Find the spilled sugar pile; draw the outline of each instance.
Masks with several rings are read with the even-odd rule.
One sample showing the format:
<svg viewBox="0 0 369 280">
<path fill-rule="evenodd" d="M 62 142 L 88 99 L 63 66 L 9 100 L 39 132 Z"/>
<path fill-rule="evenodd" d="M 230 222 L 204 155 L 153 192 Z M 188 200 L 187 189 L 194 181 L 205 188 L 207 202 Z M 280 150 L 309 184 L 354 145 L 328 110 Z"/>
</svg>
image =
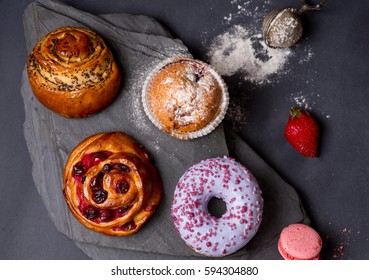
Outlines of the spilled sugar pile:
<svg viewBox="0 0 369 280">
<path fill-rule="evenodd" d="M 273 49 L 266 46 L 260 33 L 255 32 L 254 28 L 247 28 L 239 25 L 235 25 L 226 32 L 216 37 L 211 45 L 208 54 L 210 62 L 223 76 L 231 76 L 237 73 L 243 75 L 245 80 L 257 85 L 261 85 L 273 81 L 269 78 L 273 76 L 279 75 L 286 72 L 285 67 L 292 53 L 290 49 Z"/>
<path fill-rule="evenodd" d="M 230 9 L 221 19 L 224 26 L 229 27 L 224 33 L 220 34 L 213 39 L 207 47 L 207 57 L 209 62 L 224 76 L 231 76 L 237 74 L 244 78 L 244 80 L 258 86 L 269 84 L 277 81 L 281 76 L 290 72 L 289 62 L 292 57 L 297 57 L 293 49 L 274 49 L 267 46 L 263 39 L 261 27 L 265 17 L 271 10 L 277 8 L 272 5 L 270 0 L 258 1 L 230 0 Z M 299 47 L 298 62 L 302 64 L 309 62 L 314 55 L 310 46 L 305 44 Z"/>
<path fill-rule="evenodd" d="M 306 41 L 297 48 L 279 49 L 274 49 L 267 46 L 263 39 L 261 27 L 265 17 L 271 10 L 277 8 L 272 5 L 270 0 L 258 1 L 231 0 L 229 9 L 220 20 L 225 28 L 224 32 L 216 36 L 210 41 L 207 40 L 202 43 L 206 46 L 207 61 L 224 77 L 235 77 L 240 83 L 232 85 L 238 94 L 233 96 L 229 105 L 226 118 L 230 121 L 234 129 L 237 130 L 247 123 L 247 117 L 248 113 L 245 109 L 248 101 L 251 97 L 249 93 L 255 90 L 258 92 L 258 88 L 275 85 L 282 79 L 293 72 L 294 63 L 298 62 L 299 65 L 306 64 L 315 56 L 312 48 Z M 293 99 L 296 104 L 305 100 Z M 298 80 L 302 78 L 295 74 L 293 76 Z M 315 77 L 310 76 L 306 83 Z M 248 85 L 245 89 L 244 85 L 245 81 Z"/>
</svg>

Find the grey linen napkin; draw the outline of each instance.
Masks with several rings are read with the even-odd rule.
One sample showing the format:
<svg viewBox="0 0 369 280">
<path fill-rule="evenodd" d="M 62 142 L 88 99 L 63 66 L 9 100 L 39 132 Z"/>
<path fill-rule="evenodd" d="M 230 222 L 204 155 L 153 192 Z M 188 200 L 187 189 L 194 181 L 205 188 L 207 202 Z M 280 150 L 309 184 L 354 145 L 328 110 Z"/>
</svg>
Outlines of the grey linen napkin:
<svg viewBox="0 0 369 280">
<path fill-rule="evenodd" d="M 272 259 L 279 258 L 276 246 L 277 237 L 283 227 L 294 222 L 309 222 L 298 196 L 292 187 L 285 182 L 243 141 L 230 131 L 225 135 L 222 124 L 208 136 L 189 141 L 178 140 L 157 129 L 149 120 L 144 113 L 140 98 L 143 83 L 149 72 L 164 59 L 175 56 L 192 56 L 180 40 L 173 38 L 165 28 L 150 17 L 125 14 L 117 14 L 96 16 L 58 2 L 41 0 L 28 5 L 23 16 L 27 51 L 31 52 L 38 40 L 52 30 L 64 26 L 86 27 L 94 30 L 102 36 L 111 49 L 122 71 L 123 82 L 117 99 L 106 109 L 92 117 L 81 119 L 67 119 L 52 112 L 39 103 L 30 88 L 26 71 L 23 71 L 21 91 L 25 107 L 24 134 L 33 165 L 32 173 L 36 187 L 56 228 L 70 238 L 92 259 L 110 259 L 201 258 L 184 244 L 173 227 L 170 212 L 172 197 L 176 184 L 181 176 L 189 167 L 203 159 L 229 154 L 229 147 L 232 155 L 254 172 L 262 188 L 265 204 L 263 222 L 257 235 L 247 246 L 228 258 L 257 259 Z M 62 176 L 65 163 L 70 152 L 80 141 L 91 135 L 103 131 L 122 131 L 132 136 L 149 151 L 162 178 L 164 186 L 164 197 L 158 210 L 148 223 L 136 234 L 126 237 L 110 237 L 89 230 L 76 221 L 66 206 L 62 192 Z"/>
</svg>

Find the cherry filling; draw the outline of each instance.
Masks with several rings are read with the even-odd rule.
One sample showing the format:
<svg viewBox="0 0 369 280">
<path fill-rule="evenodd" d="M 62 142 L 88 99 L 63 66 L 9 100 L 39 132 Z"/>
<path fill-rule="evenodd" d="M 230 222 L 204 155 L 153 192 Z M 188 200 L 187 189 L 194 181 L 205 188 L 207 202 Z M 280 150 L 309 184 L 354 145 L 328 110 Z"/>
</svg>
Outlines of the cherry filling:
<svg viewBox="0 0 369 280">
<path fill-rule="evenodd" d="M 108 222 L 112 220 L 114 216 L 114 210 L 107 209 L 103 209 L 101 210 L 100 211 L 100 221 L 103 222 Z"/>
<path fill-rule="evenodd" d="M 132 221 L 128 222 L 121 226 L 121 230 L 124 231 L 129 231 L 134 229 L 138 226 L 133 222 L 135 221 Z"/>
<path fill-rule="evenodd" d="M 75 177 L 81 177 L 81 178 L 86 174 L 87 170 L 94 166 L 98 164 L 102 161 L 106 159 L 111 155 L 113 154 L 112 152 L 108 151 L 98 151 L 98 152 L 86 154 L 82 157 L 81 161 L 77 162 L 73 167 L 72 171 L 72 175 L 76 180 L 77 178 Z"/>
<path fill-rule="evenodd" d="M 97 151 L 99 152 L 89 153 L 84 155 L 72 168 L 72 175 L 74 179 L 77 183 L 77 195 L 79 199 L 79 209 L 84 216 L 88 219 L 92 220 L 96 219 L 99 215 L 99 209 L 89 204 L 89 203 L 83 195 L 82 186 L 86 179 L 86 174 L 89 169 L 94 166 L 98 164 L 102 161 L 108 158 L 113 153 L 109 151 Z M 103 190 L 102 185 L 102 178 L 104 174 L 101 171 L 97 176 L 92 178 L 90 181 L 90 187 L 92 191 L 92 199 L 97 203 L 102 203 L 106 200 L 107 196 L 107 192 Z"/>
<path fill-rule="evenodd" d="M 191 68 L 187 73 L 186 75 L 185 75 L 188 80 L 195 83 L 199 82 L 199 81 L 203 76 L 204 78 L 205 72 L 206 70 L 204 66 L 191 63 Z"/>
<path fill-rule="evenodd" d="M 117 170 L 126 172 L 130 172 L 130 168 L 126 165 L 125 164 L 117 163 L 118 164 L 113 164 L 113 168 Z"/>
<path fill-rule="evenodd" d="M 73 167 L 73 172 L 72 170 L 73 176 L 81 176 L 86 173 L 87 169 L 83 161 L 80 161 L 76 163 Z"/>
<path fill-rule="evenodd" d="M 93 177 L 90 181 L 90 187 L 93 193 L 94 192 L 101 190 L 103 188 L 102 183 L 102 181 L 100 177 L 98 176 Z"/>
<path fill-rule="evenodd" d="M 118 210 L 116 210 L 119 216 L 121 217 L 127 214 L 128 210 L 129 210 L 129 206 L 122 206 L 118 208 L 116 209 Z"/>
<path fill-rule="evenodd" d="M 97 223 L 104 223 L 112 221 L 120 217 L 121 217 L 125 216 L 128 212 L 130 208 L 129 206 L 122 206 L 116 209 L 98 209 L 98 208 L 91 205 L 89 205 L 84 208 L 82 212 L 84 217 Z"/>
<path fill-rule="evenodd" d="M 201 79 L 205 74 L 206 70 L 204 66 L 199 66 L 196 70 L 196 75 L 197 81 Z"/>
<path fill-rule="evenodd" d="M 113 230 L 118 231 L 129 231 L 133 230 L 138 227 L 137 226 L 133 220 L 131 221 L 126 223 L 120 226 L 119 226 L 112 228 Z"/>
<path fill-rule="evenodd" d="M 129 191 L 130 185 L 126 180 L 122 179 L 123 180 L 119 180 L 116 184 L 115 191 L 120 194 L 125 194 Z"/>
<path fill-rule="evenodd" d="M 100 204 L 104 202 L 107 198 L 108 196 L 108 192 L 102 189 L 100 190 L 96 190 L 98 191 L 93 192 L 92 197 L 93 201 L 98 204 Z"/>
<path fill-rule="evenodd" d="M 98 164 L 102 161 L 109 157 L 111 153 L 112 152 L 100 151 L 95 153 L 94 152 L 91 156 L 92 166 L 93 164 L 93 166 Z"/>
<path fill-rule="evenodd" d="M 84 209 L 83 214 L 87 219 L 91 220 L 96 219 L 99 215 L 99 209 L 91 205 L 89 206 L 88 206 Z"/>
<path fill-rule="evenodd" d="M 112 166 L 109 164 L 105 164 L 102 169 L 102 173 L 105 174 L 109 173 L 112 169 Z"/>
<path fill-rule="evenodd" d="M 124 206 L 114 209 L 100 209 L 90 204 L 84 196 L 82 188 L 82 184 L 84 184 L 86 180 L 86 174 L 89 169 L 110 157 L 113 153 L 109 151 L 97 151 L 99 152 L 90 153 L 83 156 L 80 161 L 75 164 L 72 169 L 72 175 L 77 183 L 77 193 L 79 200 L 79 208 L 84 217 L 97 223 L 105 223 L 127 215 L 130 209 L 130 206 Z M 103 180 L 104 176 L 114 170 L 127 173 L 131 171 L 130 167 L 121 163 L 114 163 L 110 164 L 106 163 L 102 167 L 100 172 L 89 180 L 89 187 L 92 193 L 92 200 L 98 204 L 105 202 L 108 197 L 108 192 L 103 187 Z M 119 179 L 115 186 L 116 193 L 123 194 L 128 192 L 130 188 L 130 183 L 125 179 Z M 116 230 L 125 231 L 129 231 L 134 229 L 138 226 L 132 221 L 116 228 Z"/>
</svg>

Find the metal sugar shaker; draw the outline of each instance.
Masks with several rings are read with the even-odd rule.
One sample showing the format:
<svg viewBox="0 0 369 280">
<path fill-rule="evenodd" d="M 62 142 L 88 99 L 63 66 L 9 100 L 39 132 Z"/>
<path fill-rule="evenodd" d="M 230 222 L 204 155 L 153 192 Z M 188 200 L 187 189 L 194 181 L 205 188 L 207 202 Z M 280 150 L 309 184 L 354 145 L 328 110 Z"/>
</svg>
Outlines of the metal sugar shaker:
<svg viewBox="0 0 369 280">
<path fill-rule="evenodd" d="M 301 20 L 300 15 L 306 11 L 315 10 L 320 10 L 322 6 L 326 0 L 321 1 L 319 4 L 312 5 L 307 3 L 306 0 L 302 0 L 303 5 L 299 10 L 292 8 L 288 8 L 273 10 L 267 14 L 263 22 L 262 27 L 262 31 L 264 40 L 267 46 L 274 48 L 286 48 L 290 47 L 294 45 L 301 39 L 303 32 L 303 26 Z"/>
</svg>

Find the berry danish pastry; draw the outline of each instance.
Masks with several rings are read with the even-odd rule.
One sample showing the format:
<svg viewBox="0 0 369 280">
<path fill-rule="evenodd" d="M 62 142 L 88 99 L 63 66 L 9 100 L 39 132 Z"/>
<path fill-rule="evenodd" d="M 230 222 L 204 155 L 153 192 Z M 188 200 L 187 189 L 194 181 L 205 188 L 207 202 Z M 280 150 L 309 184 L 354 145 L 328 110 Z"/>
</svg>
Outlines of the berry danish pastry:
<svg viewBox="0 0 369 280">
<path fill-rule="evenodd" d="M 100 133 L 89 137 L 82 141 L 71 153 L 66 163 L 64 174 L 64 196 L 69 208 L 78 221 L 91 230 L 108 235 L 125 236 L 137 232 L 152 216 L 159 204 L 162 196 L 162 184 L 157 171 L 151 162 L 145 149 L 131 138 L 122 132 L 112 132 L 110 133 Z"/>
<path fill-rule="evenodd" d="M 31 87 L 35 95 L 40 102 L 48 108 L 66 117 L 86 117 L 94 114 L 108 106 L 114 99 L 118 91 L 120 84 L 120 73 L 116 63 L 111 52 L 101 37 L 96 33 L 88 29 L 72 27 L 64 27 L 55 30 L 43 37 L 36 45 L 28 57 L 27 66 L 28 76 Z"/>
</svg>

